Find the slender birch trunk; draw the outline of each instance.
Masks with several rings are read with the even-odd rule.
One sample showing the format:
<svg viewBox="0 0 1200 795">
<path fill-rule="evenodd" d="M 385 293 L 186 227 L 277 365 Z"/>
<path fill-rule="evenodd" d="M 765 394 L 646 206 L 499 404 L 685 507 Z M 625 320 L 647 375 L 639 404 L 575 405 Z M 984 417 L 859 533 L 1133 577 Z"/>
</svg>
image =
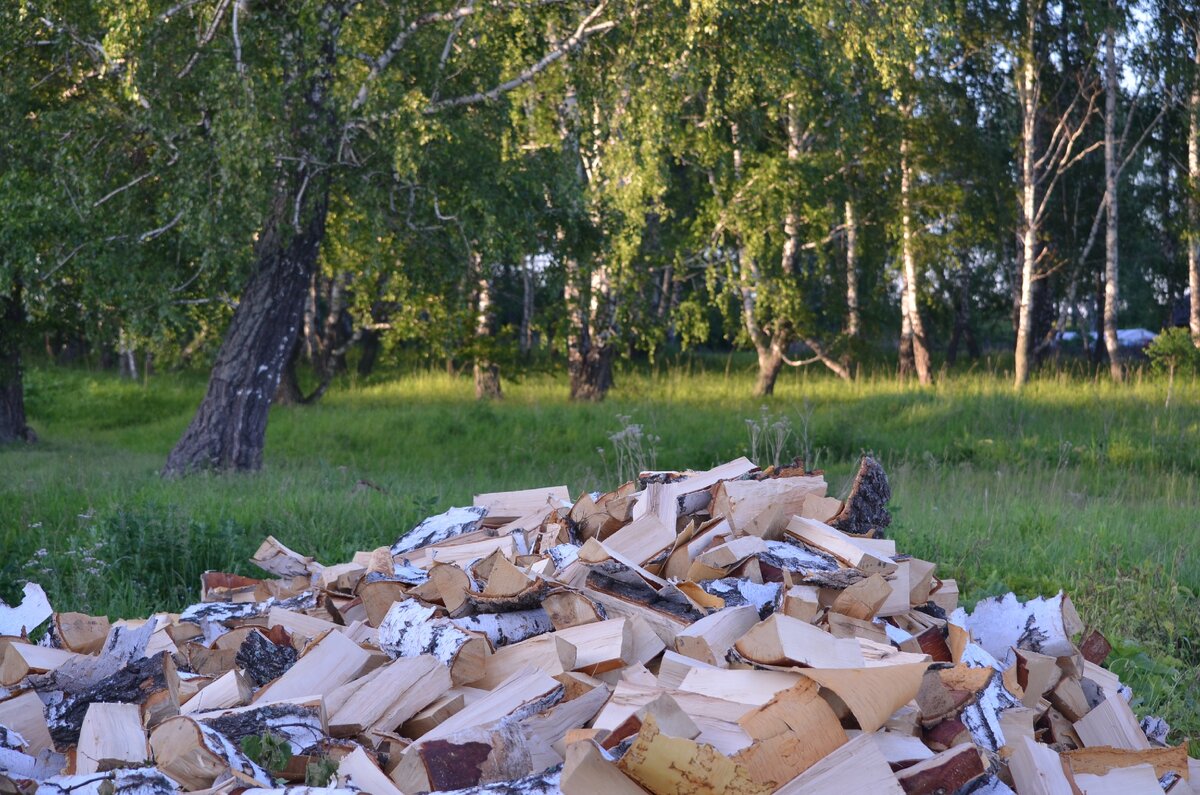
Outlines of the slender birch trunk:
<svg viewBox="0 0 1200 795">
<path fill-rule="evenodd" d="M 1020 72 L 1020 96 L 1022 107 L 1021 130 L 1022 151 L 1021 170 L 1021 240 L 1022 244 L 1021 265 L 1021 284 L 1015 353 L 1015 372 L 1014 385 L 1018 390 L 1027 383 L 1029 376 L 1030 336 L 1032 320 L 1034 279 L 1037 256 L 1038 222 L 1036 201 L 1035 140 L 1037 112 L 1037 80 L 1033 49 L 1036 15 L 1032 10 L 1028 13 L 1027 50 Z"/>
<path fill-rule="evenodd" d="M 1196 195 L 1200 187 L 1200 26 L 1198 24 L 1193 45 L 1193 60 L 1194 66 L 1192 90 L 1189 97 L 1188 114 L 1188 199 L 1187 204 L 1189 231 L 1187 246 L 1190 298 L 1189 325 L 1191 334 L 1196 345 L 1200 347 L 1200 201 Z"/>
<path fill-rule="evenodd" d="M 932 367 L 924 327 L 919 313 L 917 297 L 918 293 L 917 273 L 913 245 L 911 194 L 912 190 L 912 178 L 908 136 L 906 132 L 900 139 L 901 184 L 902 257 L 905 276 L 905 290 L 903 298 L 904 310 L 910 332 L 914 364 L 919 381 L 923 385 L 932 384 Z"/>
<path fill-rule="evenodd" d="M 846 233 L 846 263 L 847 337 L 856 338 L 860 333 L 861 320 L 860 316 L 858 287 L 858 264 L 857 219 L 853 199 L 846 199 L 844 206 Z"/>
<path fill-rule="evenodd" d="M 1117 319 L 1119 296 L 1119 276 L 1118 255 L 1119 233 L 1119 203 L 1117 190 L 1118 162 L 1116 134 L 1116 101 L 1118 89 L 1115 55 L 1115 27 L 1109 26 L 1106 31 L 1104 148 L 1105 164 L 1106 205 L 1107 209 L 1105 248 L 1105 299 L 1103 315 L 1103 334 L 1113 380 L 1119 382 L 1124 378 L 1117 332 Z"/>
</svg>

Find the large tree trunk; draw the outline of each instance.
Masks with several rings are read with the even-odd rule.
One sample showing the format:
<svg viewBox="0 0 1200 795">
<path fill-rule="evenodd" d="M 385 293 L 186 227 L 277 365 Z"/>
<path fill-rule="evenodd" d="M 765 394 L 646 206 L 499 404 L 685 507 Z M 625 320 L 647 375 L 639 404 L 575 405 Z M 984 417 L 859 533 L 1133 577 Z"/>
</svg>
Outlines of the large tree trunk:
<svg viewBox="0 0 1200 795">
<path fill-rule="evenodd" d="M 282 89 L 287 96 L 293 158 L 283 159 L 275 176 L 274 197 L 255 242 L 255 269 L 244 289 L 217 356 L 205 396 L 192 421 L 168 457 L 162 474 L 174 477 L 197 469 L 254 470 L 261 468 L 269 408 L 300 331 L 305 305 L 326 228 L 332 165 L 337 159 L 339 125 L 331 91 L 337 56 L 337 42 L 342 16 L 331 2 L 322 8 L 318 41 L 310 42 L 296 32 L 284 38 Z"/>
<path fill-rule="evenodd" d="M 773 394 L 777 379 L 784 363 L 782 349 L 776 340 L 771 340 L 770 344 L 757 350 L 758 372 L 754 393 L 755 397 L 765 397 Z"/>
<path fill-rule="evenodd" d="M 1014 386 L 1019 389 L 1029 382 L 1034 281 L 1037 253 L 1038 223 L 1037 216 L 1035 162 L 1037 99 L 1035 88 L 1037 78 L 1032 50 L 1035 19 L 1031 10 L 1028 21 L 1029 51 L 1021 68 L 1021 97 L 1022 103 L 1021 126 L 1022 159 L 1021 164 L 1021 235 L 1022 245 L 1020 295 L 1016 337 Z"/>
<path fill-rule="evenodd" d="M 492 310 L 491 281 L 487 273 L 483 273 L 480 258 L 476 255 L 475 269 L 479 272 L 477 292 L 477 309 L 476 340 L 485 345 L 493 333 L 494 315 Z M 489 360 L 485 355 L 477 354 L 474 363 L 473 372 L 476 398 L 480 400 L 497 399 L 502 397 L 499 367 L 496 363 Z"/>
<path fill-rule="evenodd" d="M 1193 341 L 1200 347 L 1200 204 L 1195 193 L 1200 189 L 1200 26 L 1196 27 L 1193 44 L 1193 57 L 1194 69 L 1192 77 L 1193 83 L 1188 106 L 1188 221 L 1190 234 L 1187 245 L 1190 298 L 1189 325 Z"/>
<path fill-rule="evenodd" d="M 1118 159 L 1116 135 L 1116 102 L 1118 87 L 1115 57 L 1115 28 L 1110 26 L 1106 32 L 1104 145 L 1106 197 L 1107 208 L 1105 248 L 1105 300 L 1103 318 L 1105 344 L 1109 359 L 1111 377 L 1118 382 L 1124 378 L 1117 332 L 1117 319 L 1119 295 L 1118 245 L 1119 241 Z M 1110 2 L 1110 13 L 1115 11 Z"/>
<path fill-rule="evenodd" d="M 279 385 L 281 376 L 296 343 L 306 293 L 324 235 L 328 185 L 310 186 L 303 196 L 282 196 L 259 242 L 256 271 L 245 288 L 217 356 L 204 399 L 186 432 L 169 455 L 163 474 L 180 475 L 196 469 L 255 470 L 261 467 L 269 407 Z M 283 216 L 298 201 L 304 221 L 300 233 L 289 229 Z"/>
<path fill-rule="evenodd" d="M 23 389 L 23 372 L 20 351 L 25 323 L 25 317 L 19 284 L 15 284 L 9 296 L 0 294 L 0 444 L 21 441 L 34 442 L 36 437 L 26 420 Z"/>
<path fill-rule="evenodd" d="M 904 309 L 910 329 L 914 364 L 919 381 L 923 385 L 932 384 L 932 368 L 927 339 L 918 308 L 918 293 L 917 272 L 913 247 L 912 214 L 912 172 L 907 131 L 902 134 L 900 145 L 901 187 L 902 255 L 905 278 Z"/>
</svg>

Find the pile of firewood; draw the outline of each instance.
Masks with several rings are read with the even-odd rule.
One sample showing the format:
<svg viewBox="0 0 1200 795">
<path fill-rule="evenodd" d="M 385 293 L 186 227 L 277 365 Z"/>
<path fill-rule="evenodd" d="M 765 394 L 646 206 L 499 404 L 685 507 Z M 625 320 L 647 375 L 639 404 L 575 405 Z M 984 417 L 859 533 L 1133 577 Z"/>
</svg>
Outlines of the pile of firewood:
<svg viewBox="0 0 1200 795">
<path fill-rule="evenodd" d="M 1134 717 L 1130 691 L 1102 664 L 1110 649 L 1101 635 L 1085 630 L 1066 595 L 1020 603 L 1012 594 L 960 609 L 955 581 L 936 577 L 934 564 L 902 553 L 885 535 L 889 489 L 881 467 L 865 457 L 846 502 L 828 496 L 824 476 L 798 467 L 761 471 L 745 458 L 702 472 L 652 472 L 607 494 L 585 494 L 572 503 L 565 487 L 478 495 L 473 505 L 428 518 L 395 543 L 325 566 L 268 537 L 252 559 L 270 578 L 208 572 L 201 583 L 200 604 L 134 622 L 53 611 L 40 587 L 28 584 L 21 604 L 0 609 L 0 792 L 147 795 L 170 792 L 565 793 L 576 795 L 739 793 L 960 793 L 1196 795 L 1188 780 L 1200 771 L 1183 746 L 1169 746 L 1164 722 Z"/>
</svg>

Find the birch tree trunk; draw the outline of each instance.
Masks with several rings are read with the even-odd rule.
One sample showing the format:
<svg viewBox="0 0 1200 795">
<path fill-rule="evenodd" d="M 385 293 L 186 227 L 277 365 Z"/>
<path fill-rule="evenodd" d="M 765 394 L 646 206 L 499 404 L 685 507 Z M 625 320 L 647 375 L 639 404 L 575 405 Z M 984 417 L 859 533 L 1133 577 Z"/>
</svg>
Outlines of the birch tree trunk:
<svg viewBox="0 0 1200 795">
<path fill-rule="evenodd" d="M 14 285 L 9 295 L 0 294 L 0 444 L 21 441 L 33 442 L 37 439 L 26 419 L 23 390 L 23 372 L 20 350 L 25 322 L 25 316 L 19 283 Z"/>
<path fill-rule="evenodd" d="M 522 297 L 522 314 L 519 339 L 520 352 L 523 357 L 527 357 L 532 349 L 532 325 L 535 305 L 533 259 L 527 256 L 523 261 L 521 271 L 523 292 Z"/>
<path fill-rule="evenodd" d="M 1118 245 L 1119 239 L 1118 159 L 1116 135 L 1116 103 L 1118 87 L 1115 57 L 1115 27 L 1110 25 L 1106 31 L 1104 144 L 1105 166 L 1106 204 L 1107 209 L 1105 247 L 1105 299 L 1103 315 L 1103 334 L 1109 359 L 1111 377 L 1118 382 L 1124 378 L 1117 332 L 1117 319 L 1119 295 Z M 1115 11 L 1110 2 L 1110 12 Z"/>
<path fill-rule="evenodd" d="M 1193 83 L 1188 105 L 1188 198 L 1187 202 L 1188 222 L 1187 260 L 1188 264 L 1190 297 L 1189 328 L 1194 342 L 1200 348 L 1200 201 L 1197 197 L 1197 192 L 1200 188 L 1200 26 L 1197 26 L 1193 43 Z"/>
<path fill-rule="evenodd" d="M 932 372 L 927 340 L 918 308 L 918 286 L 912 237 L 911 202 L 912 179 L 908 137 L 906 132 L 902 136 L 900 145 L 901 185 L 902 257 L 905 276 L 905 290 L 903 298 L 904 311 L 910 332 L 914 364 L 919 381 L 923 385 L 932 384 Z"/>
<path fill-rule="evenodd" d="M 844 206 L 846 233 L 846 264 L 847 336 L 854 338 L 859 337 L 861 324 L 859 304 L 857 262 L 858 258 L 857 219 L 853 199 L 846 199 Z"/>
<path fill-rule="evenodd" d="M 492 306 L 491 281 L 488 274 L 484 272 L 479 256 L 475 255 L 475 267 L 479 275 L 477 290 L 477 310 L 476 335 L 477 341 L 483 342 L 492 336 L 494 329 L 494 315 Z M 499 366 L 483 355 L 476 355 L 473 371 L 476 397 L 479 400 L 498 399 L 502 397 Z"/>
<path fill-rule="evenodd" d="M 186 431 L 169 455 L 162 474 L 175 477 L 197 469 L 254 470 L 261 468 L 269 408 L 299 333 L 304 307 L 326 226 L 331 164 L 337 160 L 338 125 L 331 92 L 340 19 L 328 5 L 320 23 L 320 39 L 316 57 L 310 63 L 296 53 L 285 52 L 285 91 L 295 92 L 292 140 L 295 159 L 281 160 L 275 181 L 274 198 L 256 239 L 254 272 L 245 287 L 214 364 L 205 397 Z"/>
<path fill-rule="evenodd" d="M 1030 10 L 1028 21 L 1028 51 L 1020 71 L 1021 127 L 1022 156 L 1021 161 L 1021 277 L 1015 353 L 1015 367 L 1014 386 L 1019 390 L 1029 379 L 1034 279 L 1037 256 L 1038 223 L 1036 202 L 1035 141 L 1037 109 L 1036 74 L 1033 50 L 1035 15 Z"/>
</svg>

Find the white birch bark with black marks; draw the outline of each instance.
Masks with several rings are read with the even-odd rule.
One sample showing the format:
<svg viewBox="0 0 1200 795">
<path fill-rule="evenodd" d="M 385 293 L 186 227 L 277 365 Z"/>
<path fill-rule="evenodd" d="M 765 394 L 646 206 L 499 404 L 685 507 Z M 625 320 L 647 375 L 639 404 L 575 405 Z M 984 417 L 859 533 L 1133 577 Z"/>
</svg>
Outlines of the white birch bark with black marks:
<svg viewBox="0 0 1200 795">
<path fill-rule="evenodd" d="M 1105 104 L 1104 137 L 1106 202 L 1107 210 L 1105 244 L 1105 281 L 1103 321 L 1103 335 L 1109 359 L 1110 373 L 1114 381 L 1120 381 L 1124 378 L 1117 329 L 1117 320 L 1119 297 L 1119 260 L 1118 256 L 1119 232 L 1118 161 L 1116 123 L 1117 94 L 1119 90 L 1116 61 L 1115 28 L 1111 23 L 1105 33 Z M 1115 8 L 1110 1 L 1110 13 L 1115 13 Z"/>
</svg>

